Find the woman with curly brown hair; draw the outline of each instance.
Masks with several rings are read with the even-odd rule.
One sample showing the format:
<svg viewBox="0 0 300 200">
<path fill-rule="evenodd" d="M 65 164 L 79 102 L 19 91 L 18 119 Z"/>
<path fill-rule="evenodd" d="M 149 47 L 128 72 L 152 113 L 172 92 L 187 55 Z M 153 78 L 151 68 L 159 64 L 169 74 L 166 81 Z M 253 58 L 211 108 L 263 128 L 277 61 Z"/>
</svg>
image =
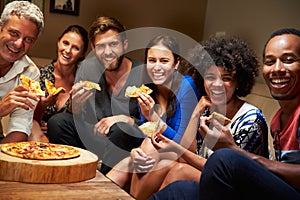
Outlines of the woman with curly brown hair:
<svg viewBox="0 0 300 200">
<path fill-rule="evenodd" d="M 138 177 L 132 179 L 131 193 L 139 199 L 143 199 L 148 198 L 151 194 L 173 182 L 179 180 L 185 180 L 198 182 L 204 165 L 207 159 L 213 152 L 211 149 L 214 145 L 216 141 L 208 141 L 204 140 L 201 146 L 198 150 L 199 156 L 195 152 L 196 146 L 194 141 L 199 125 L 199 118 L 205 114 L 215 112 L 222 114 L 231 120 L 231 123 L 223 126 L 228 127 L 237 145 L 245 150 L 268 158 L 268 128 L 264 117 L 260 110 L 254 106 L 246 102 L 240 98 L 249 94 L 254 84 L 258 71 L 259 64 L 255 54 L 244 41 L 234 36 L 225 36 L 223 37 L 212 37 L 198 45 L 191 51 L 187 60 L 200 71 L 204 79 L 204 85 L 207 96 L 203 96 L 198 103 L 192 115 L 188 126 L 181 141 L 180 145 L 174 143 L 165 137 L 160 135 L 153 137 L 152 142 L 156 148 L 163 152 L 169 152 L 177 154 L 178 159 L 169 166 L 156 170 L 147 173 L 148 178 L 144 175 L 142 180 Z M 165 196 L 170 194 L 160 193 L 157 197 Z M 161 159 L 161 166 L 165 165 L 166 161 Z M 175 195 L 174 191 L 170 191 Z M 198 193 L 190 193 L 193 195 Z"/>
</svg>

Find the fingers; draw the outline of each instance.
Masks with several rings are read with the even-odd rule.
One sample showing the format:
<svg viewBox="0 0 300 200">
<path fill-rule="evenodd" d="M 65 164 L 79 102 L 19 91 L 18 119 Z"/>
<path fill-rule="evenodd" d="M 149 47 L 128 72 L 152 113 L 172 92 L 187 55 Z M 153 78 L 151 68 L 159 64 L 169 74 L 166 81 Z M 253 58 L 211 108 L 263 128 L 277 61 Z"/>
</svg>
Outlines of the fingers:
<svg viewBox="0 0 300 200">
<path fill-rule="evenodd" d="M 31 93 L 26 89 L 22 86 L 18 86 L 11 91 L 2 99 L 1 104 L 2 107 L 5 107 L 8 113 L 12 110 L 16 108 L 21 108 L 26 110 L 33 109 L 34 109 L 36 104 L 39 100 L 39 99 L 36 95 Z"/>
<path fill-rule="evenodd" d="M 16 86 L 10 93 L 9 91 L 9 95 L 20 97 L 32 99 L 34 101 L 39 101 L 39 97 L 35 94 L 29 91 L 29 89 L 24 87 L 25 86 L 20 85 Z"/>
<path fill-rule="evenodd" d="M 140 105 L 145 106 L 150 106 L 150 107 L 155 103 L 151 96 L 145 93 L 143 93 L 139 92 L 138 95 L 139 93 L 139 97 L 137 98 Z"/>
<path fill-rule="evenodd" d="M 133 160 L 133 164 L 136 172 L 139 173 L 145 173 L 152 169 L 155 163 L 155 159 L 154 159 L 150 156 L 149 156 L 145 153 L 139 148 L 138 148 L 133 151 L 131 155 L 131 156 Z"/>
<path fill-rule="evenodd" d="M 201 116 L 200 119 L 199 131 L 203 139 L 204 138 L 205 138 L 207 132 L 210 130 L 208 126 L 207 125 L 208 120 L 207 117 L 203 116 Z"/>
<path fill-rule="evenodd" d="M 151 158 L 148 158 L 148 159 L 141 163 L 134 163 L 134 166 L 136 173 L 146 173 L 152 169 L 155 163 L 155 160 Z"/>
<path fill-rule="evenodd" d="M 101 119 L 98 123 L 95 124 L 94 129 L 94 135 L 99 135 L 106 136 L 109 132 L 111 126 L 110 119 L 106 118 Z"/>
</svg>

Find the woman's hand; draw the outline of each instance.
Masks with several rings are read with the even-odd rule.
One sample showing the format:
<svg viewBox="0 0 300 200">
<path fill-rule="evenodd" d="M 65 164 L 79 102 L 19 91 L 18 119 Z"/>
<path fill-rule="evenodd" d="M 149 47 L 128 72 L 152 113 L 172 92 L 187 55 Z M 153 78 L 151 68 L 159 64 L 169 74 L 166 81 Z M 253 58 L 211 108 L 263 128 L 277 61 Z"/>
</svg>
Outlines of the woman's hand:
<svg viewBox="0 0 300 200">
<path fill-rule="evenodd" d="M 141 112 L 145 117 L 148 121 L 158 121 L 160 118 L 158 114 L 154 112 L 154 108 L 155 102 L 151 96 L 145 93 L 140 93 L 139 91 L 139 97 L 137 97 L 137 100 L 139 104 L 141 111 Z"/>
<path fill-rule="evenodd" d="M 210 129 L 208 126 L 208 118 L 206 117 L 200 117 L 200 123 L 199 130 L 201 135 L 205 142 L 208 147 L 214 150 L 222 148 L 227 148 L 238 149 L 240 148 L 236 145 L 234 140 L 229 129 L 217 121 L 219 120 L 213 119 L 211 120 L 209 126 L 214 128 Z"/>
<path fill-rule="evenodd" d="M 48 108 L 47 107 L 52 105 L 56 103 L 58 96 L 59 93 L 55 95 L 51 94 L 50 94 L 46 97 L 41 97 L 40 100 L 39 104 L 44 108 Z"/>
<path fill-rule="evenodd" d="M 134 150 L 133 148 L 130 154 L 134 169 L 136 173 L 146 173 L 150 171 L 153 167 L 155 163 L 155 159 L 154 159 L 150 156 L 145 153 L 141 148 L 135 148 Z"/>
<path fill-rule="evenodd" d="M 181 151 L 182 149 L 180 145 L 172 140 L 169 139 L 161 134 L 153 134 L 151 137 L 151 141 L 154 147 L 160 152 L 171 152 L 182 153 Z"/>
<path fill-rule="evenodd" d="M 195 117 L 199 118 L 204 112 L 207 108 L 208 108 L 211 113 L 212 111 L 212 104 L 208 96 L 202 96 L 198 103 L 197 104 L 193 112 L 194 117 Z"/>
</svg>

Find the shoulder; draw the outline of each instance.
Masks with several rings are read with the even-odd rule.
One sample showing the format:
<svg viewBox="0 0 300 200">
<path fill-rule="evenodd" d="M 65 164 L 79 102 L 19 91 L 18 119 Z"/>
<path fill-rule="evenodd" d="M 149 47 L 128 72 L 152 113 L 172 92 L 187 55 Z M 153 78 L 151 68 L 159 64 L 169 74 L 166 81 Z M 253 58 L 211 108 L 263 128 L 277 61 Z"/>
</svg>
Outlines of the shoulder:
<svg viewBox="0 0 300 200">
<path fill-rule="evenodd" d="M 255 106 L 246 102 L 245 102 L 239 110 L 238 112 L 235 116 L 233 120 L 237 118 L 241 119 L 239 120 L 244 120 L 246 119 L 252 121 L 257 120 L 255 119 L 260 118 L 264 120 L 265 122 L 265 118 L 264 115 L 263 115 L 261 110 Z"/>
<path fill-rule="evenodd" d="M 182 75 L 182 81 L 180 87 L 181 89 L 180 90 L 184 92 L 187 92 L 191 90 L 195 93 L 196 93 L 198 99 L 200 99 L 201 94 L 198 91 L 195 83 L 193 78 L 191 76 L 187 75 Z"/>
<path fill-rule="evenodd" d="M 15 65 L 16 69 L 21 71 L 21 73 L 27 76 L 32 79 L 37 80 L 39 79 L 40 73 L 40 72 L 38 68 L 32 60 L 26 55 L 19 60 L 15 62 Z"/>
</svg>

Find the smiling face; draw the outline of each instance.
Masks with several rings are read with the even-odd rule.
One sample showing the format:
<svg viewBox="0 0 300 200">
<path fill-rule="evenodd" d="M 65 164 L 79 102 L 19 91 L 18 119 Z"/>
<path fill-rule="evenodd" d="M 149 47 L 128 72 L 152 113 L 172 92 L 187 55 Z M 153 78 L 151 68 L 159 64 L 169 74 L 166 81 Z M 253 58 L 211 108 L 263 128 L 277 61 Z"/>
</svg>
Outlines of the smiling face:
<svg viewBox="0 0 300 200">
<path fill-rule="evenodd" d="M 28 52 L 30 48 L 36 40 L 38 36 L 38 27 L 32 22 L 26 19 L 17 17 L 16 15 L 12 15 L 9 20 L 4 27 L 1 27 L 0 38 L 0 65 L 7 65 L 10 63 L 14 62 L 19 59 L 23 56 Z"/>
<path fill-rule="evenodd" d="M 294 99 L 295 97 L 300 95 L 300 57 L 300 37 L 290 34 L 283 34 L 285 35 L 276 36 L 269 41 L 266 47 L 265 51 L 265 55 L 263 69 L 263 75 L 273 97 L 278 100 L 287 100 Z"/>
<path fill-rule="evenodd" d="M 84 43 L 81 37 L 78 33 L 74 32 L 69 32 L 65 34 L 64 34 L 62 38 L 58 41 L 57 46 L 58 44 L 58 62 L 59 62 L 64 65 L 74 65 L 77 63 L 78 59 L 84 56 Z"/>
<path fill-rule="evenodd" d="M 148 50 L 147 55 L 146 63 L 147 67 L 147 71 L 149 76 L 155 85 L 163 85 L 169 88 L 171 87 L 172 80 L 172 76 L 174 71 L 178 66 L 179 65 L 179 61 L 175 60 L 173 53 L 170 50 L 160 43 L 160 44 L 153 46 Z"/>
<path fill-rule="evenodd" d="M 119 67 L 121 63 L 124 56 L 125 49 L 127 48 L 127 40 L 123 42 L 120 35 L 116 31 L 112 30 L 109 30 L 103 34 L 99 34 L 95 36 L 94 45 L 97 56 L 100 62 L 105 66 L 106 70 L 111 71 L 117 70 Z"/>
<path fill-rule="evenodd" d="M 205 90 L 214 105 L 225 105 L 229 102 L 234 98 L 235 98 L 234 94 L 237 87 L 237 82 L 235 72 L 232 72 L 226 71 L 221 67 L 211 66 L 205 71 L 204 76 L 204 84 Z"/>
</svg>

